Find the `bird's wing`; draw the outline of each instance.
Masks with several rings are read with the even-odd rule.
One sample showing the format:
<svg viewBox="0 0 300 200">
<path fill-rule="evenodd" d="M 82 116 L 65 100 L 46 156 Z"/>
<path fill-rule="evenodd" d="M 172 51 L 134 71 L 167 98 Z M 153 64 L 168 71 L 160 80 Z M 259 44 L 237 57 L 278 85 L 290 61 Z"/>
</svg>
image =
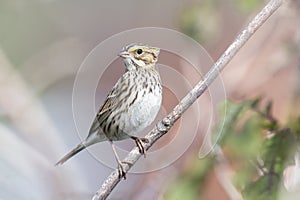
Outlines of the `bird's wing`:
<svg viewBox="0 0 300 200">
<path fill-rule="evenodd" d="M 115 97 L 109 97 L 109 95 L 106 99 L 106 100 L 101 108 L 98 112 L 96 116 L 90 129 L 89 133 L 92 133 L 98 130 L 101 123 L 106 117 L 110 113 L 109 111 L 114 107 L 115 103 L 114 103 L 116 99 Z"/>
<path fill-rule="evenodd" d="M 107 117 L 116 106 L 117 104 L 117 100 L 120 93 L 121 92 L 119 87 L 116 87 L 117 85 L 122 84 L 122 78 L 121 78 L 112 89 L 106 98 L 105 102 L 104 103 L 100 108 L 94 120 L 89 132 L 89 135 L 99 130 L 100 125 Z"/>
</svg>

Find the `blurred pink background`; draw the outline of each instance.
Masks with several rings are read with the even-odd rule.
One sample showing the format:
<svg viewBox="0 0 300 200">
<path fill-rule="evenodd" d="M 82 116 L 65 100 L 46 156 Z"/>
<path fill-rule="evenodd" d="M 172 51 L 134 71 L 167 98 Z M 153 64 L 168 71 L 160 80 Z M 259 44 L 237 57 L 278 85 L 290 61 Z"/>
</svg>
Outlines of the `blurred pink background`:
<svg viewBox="0 0 300 200">
<path fill-rule="evenodd" d="M 94 47 L 110 36 L 129 29 L 141 27 L 160 27 L 172 29 L 189 34 L 199 41 L 215 61 L 242 29 L 264 4 L 260 1 L 253 6 L 244 7 L 235 0 L 221 1 L 199 1 L 189 0 L 173 1 L 169 0 L 161 1 L 108 1 L 78 0 L 72 1 L 44 0 L 0 1 L 0 172 L 0 199 L 32 199 L 90 199 L 112 170 L 96 160 L 85 150 L 60 167 L 54 167 L 55 162 L 77 144 L 79 140 L 72 113 L 72 90 L 76 74 L 83 60 Z M 295 1 L 292 5 L 286 4 L 279 9 L 241 50 L 227 67 L 222 74 L 227 96 L 231 99 L 239 101 L 260 95 L 266 100 L 270 99 L 274 101 L 274 116 L 283 122 L 292 114 L 300 114 L 299 100 L 300 88 L 300 52 L 299 4 Z M 121 182 L 111 195 L 109 199 L 164 199 L 164 193 L 169 183 L 178 176 L 193 159 L 197 159 L 198 152 L 202 141 L 201 135 L 206 123 L 204 114 L 201 122 L 203 126 L 199 128 L 199 136 L 193 142 L 189 149 L 173 164 L 155 172 L 140 174 L 129 174 L 127 180 Z M 108 91 L 123 71 L 121 60 L 117 60 L 109 71 L 111 76 L 104 78 L 95 97 L 96 106 L 100 105 Z M 217 179 L 215 174 L 213 170 L 205 184 L 205 199 L 231 199 Z M 163 103 L 165 108 L 156 119 L 160 119 L 178 103 L 171 93 L 165 90 Z M 178 124 L 152 148 L 158 148 L 169 142 L 175 136 Z M 180 73 L 185 73 L 182 63 L 163 52 L 160 59 L 178 66 Z M 209 102 L 206 93 L 198 102 L 203 113 L 209 112 L 205 109 Z M 124 141 L 119 144 L 124 148 L 130 150 L 134 143 Z M 199 77 L 190 77 L 191 82 L 195 85 Z M 194 115 L 190 114 L 191 119 Z"/>
</svg>

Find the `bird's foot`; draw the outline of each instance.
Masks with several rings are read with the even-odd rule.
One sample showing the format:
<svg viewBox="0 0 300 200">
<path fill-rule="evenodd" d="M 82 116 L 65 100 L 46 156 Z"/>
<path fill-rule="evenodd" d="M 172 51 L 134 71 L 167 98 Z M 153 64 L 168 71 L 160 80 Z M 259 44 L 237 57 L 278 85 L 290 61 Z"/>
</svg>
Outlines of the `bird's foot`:
<svg viewBox="0 0 300 200">
<path fill-rule="evenodd" d="M 149 139 L 145 138 L 140 138 L 132 136 L 131 138 L 134 140 L 135 140 L 135 141 L 140 153 L 144 155 L 145 158 L 146 156 L 146 150 L 143 144 L 144 143 L 148 143 L 149 141 Z"/>
<path fill-rule="evenodd" d="M 120 180 L 122 178 L 124 178 L 125 181 L 126 177 L 126 171 L 124 166 L 123 163 L 118 163 L 118 168 L 119 176 Z"/>
<path fill-rule="evenodd" d="M 125 169 L 125 166 L 124 165 L 126 164 L 130 166 L 130 168 L 133 164 L 129 162 L 125 161 L 118 161 L 118 168 L 119 174 L 119 178 L 124 178 L 124 180 L 126 179 L 126 175 L 127 173 Z"/>
</svg>

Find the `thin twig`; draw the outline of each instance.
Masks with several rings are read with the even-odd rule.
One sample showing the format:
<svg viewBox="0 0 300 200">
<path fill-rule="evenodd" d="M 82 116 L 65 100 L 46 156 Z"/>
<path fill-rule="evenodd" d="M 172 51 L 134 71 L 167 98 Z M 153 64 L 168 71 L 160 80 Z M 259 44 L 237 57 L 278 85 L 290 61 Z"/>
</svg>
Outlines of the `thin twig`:
<svg viewBox="0 0 300 200">
<path fill-rule="evenodd" d="M 160 137 L 161 137 L 168 132 L 173 125 L 190 106 L 196 101 L 199 96 L 203 94 L 210 84 L 216 79 L 219 74 L 239 50 L 254 33 L 279 7 L 283 2 L 283 0 L 271 0 L 262 10 L 237 37 L 234 42 L 230 45 L 220 58 L 218 59 L 209 71 L 205 76 L 179 103 L 165 118 L 157 123 L 156 127 L 145 136 L 149 139 L 149 143 L 144 144 L 147 151 Z M 107 197 L 119 182 L 120 182 L 121 178 L 119 176 L 117 168 L 110 174 L 104 182 L 101 187 L 96 193 L 93 198 L 93 200 L 103 200 L 107 198 Z M 129 153 L 124 160 L 124 163 L 131 163 L 130 165 L 128 164 L 124 165 L 126 172 L 130 169 L 141 156 L 137 147 L 135 147 Z"/>
</svg>

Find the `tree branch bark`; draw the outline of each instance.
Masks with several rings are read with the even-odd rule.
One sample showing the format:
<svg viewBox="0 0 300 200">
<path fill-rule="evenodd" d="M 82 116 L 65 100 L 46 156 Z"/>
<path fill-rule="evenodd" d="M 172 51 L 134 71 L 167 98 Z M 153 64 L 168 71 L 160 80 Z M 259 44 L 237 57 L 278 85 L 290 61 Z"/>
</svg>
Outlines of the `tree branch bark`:
<svg viewBox="0 0 300 200">
<path fill-rule="evenodd" d="M 190 91 L 168 115 L 156 124 L 155 128 L 146 135 L 146 138 L 149 139 L 149 143 L 144 143 L 146 150 L 147 150 L 161 137 L 168 132 L 173 125 L 190 106 L 196 101 L 199 96 L 201 96 L 211 83 L 216 79 L 219 74 L 225 67 L 233 57 L 239 50 L 263 23 L 280 7 L 284 0 L 270 0 L 268 4 L 262 9 L 248 25 L 237 37 L 234 41 L 214 64 L 209 71 L 201 81 Z M 107 197 L 119 182 L 120 182 L 121 178 L 119 176 L 117 169 L 111 173 L 103 183 L 100 189 L 96 193 L 93 198 L 93 200 L 103 200 L 107 198 Z M 124 160 L 124 163 L 132 163 L 130 164 L 124 164 L 126 172 L 130 169 L 141 156 L 137 147 L 135 147 L 129 153 Z"/>
</svg>

